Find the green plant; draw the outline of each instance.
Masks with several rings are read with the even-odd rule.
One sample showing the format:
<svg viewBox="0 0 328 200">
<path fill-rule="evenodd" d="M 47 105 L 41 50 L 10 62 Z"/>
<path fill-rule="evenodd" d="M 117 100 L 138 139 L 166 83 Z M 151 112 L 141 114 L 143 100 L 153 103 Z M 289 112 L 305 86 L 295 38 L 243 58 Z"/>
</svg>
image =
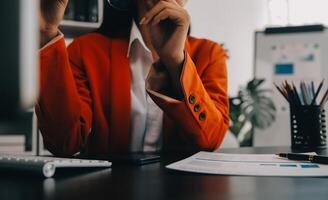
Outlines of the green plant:
<svg viewBox="0 0 328 200">
<path fill-rule="evenodd" d="M 270 96 L 272 90 L 264 89 L 261 87 L 265 80 L 263 79 L 254 79 L 247 83 L 246 87 L 241 88 L 238 93 L 238 96 L 230 98 L 230 124 L 231 122 L 230 130 L 237 138 L 241 146 L 252 146 L 253 142 L 254 132 L 255 128 L 261 129 L 265 129 L 269 127 L 275 121 L 276 117 L 276 108 Z"/>
</svg>

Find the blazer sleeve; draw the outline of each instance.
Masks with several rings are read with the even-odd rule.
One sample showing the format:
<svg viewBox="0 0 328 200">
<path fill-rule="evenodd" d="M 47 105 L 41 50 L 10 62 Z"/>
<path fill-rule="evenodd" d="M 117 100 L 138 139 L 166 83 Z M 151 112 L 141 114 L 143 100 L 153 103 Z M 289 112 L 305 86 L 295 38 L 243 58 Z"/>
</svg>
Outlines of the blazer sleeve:
<svg viewBox="0 0 328 200">
<path fill-rule="evenodd" d="M 226 54 L 225 50 L 221 48 L 217 43 L 210 46 L 204 47 L 210 50 L 209 54 L 201 54 L 197 56 L 203 56 L 201 60 L 209 56 L 209 59 L 202 73 L 198 75 L 197 67 L 188 52 L 185 53 L 185 59 L 180 80 L 184 96 L 182 100 L 175 99 L 172 95 L 169 76 L 164 66 L 158 65 L 154 65 L 151 70 L 147 79 L 146 86 L 148 92 L 154 101 L 170 118 L 176 122 L 179 127 L 182 127 L 184 133 L 192 137 L 200 149 L 205 150 L 213 150 L 219 147 L 229 126 L 229 104 L 227 92 L 227 83 Z"/>
<path fill-rule="evenodd" d="M 68 156 L 73 155 L 83 149 L 86 144 L 86 140 L 90 132 L 92 120 L 92 102 L 88 83 L 81 59 L 79 45 L 77 41 L 73 42 L 67 50 L 64 39 L 63 38 L 48 46 L 40 51 L 40 78 L 41 84 L 39 101 L 36 107 L 36 112 L 38 117 L 39 127 L 43 136 L 43 140 L 46 148 L 55 155 L 62 156 Z"/>
</svg>

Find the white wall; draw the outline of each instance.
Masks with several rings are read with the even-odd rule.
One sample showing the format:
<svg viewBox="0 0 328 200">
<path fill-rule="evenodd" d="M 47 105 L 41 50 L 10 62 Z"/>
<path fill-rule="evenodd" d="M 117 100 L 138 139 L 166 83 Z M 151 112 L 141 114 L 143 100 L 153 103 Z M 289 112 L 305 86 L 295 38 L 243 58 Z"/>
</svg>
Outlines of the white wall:
<svg viewBox="0 0 328 200">
<path fill-rule="evenodd" d="M 187 6 L 192 18 L 192 35 L 198 37 L 204 37 L 220 43 L 224 43 L 229 50 L 230 58 L 228 62 L 229 80 L 229 95 L 235 95 L 241 85 L 245 84 L 248 80 L 252 78 L 253 72 L 253 48 L 254 44 L 253 39 L 255 29 L 263 28 L 267 20 L 267 6 L 265 0 L 189 0 Z"/>
<path fill-rule="evenodd" d="M 322 24 L 328 25 L 328 1 L 326 0 L 289 0 L 290 6 L 290 23 L 293 24 L 299 24 L 297 25 L 303 24 L 324 23 Z"/>
</svg>

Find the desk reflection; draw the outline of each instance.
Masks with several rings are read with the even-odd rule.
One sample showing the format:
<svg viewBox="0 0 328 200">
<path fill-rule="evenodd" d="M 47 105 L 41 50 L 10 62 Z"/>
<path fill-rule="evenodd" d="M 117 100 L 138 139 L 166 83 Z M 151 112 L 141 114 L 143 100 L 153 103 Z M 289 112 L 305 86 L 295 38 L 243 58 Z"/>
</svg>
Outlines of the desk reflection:
<svg viewBox="0 0 328 200">
<path fill-rule="evenodd" d="M 71 177 L 65 176 L 67 177 L 60 177 L 65 175 L 59 175 L 59 177 L 53 178 L 45 179 L 43 182 L 43 196 L 45 200 L 62 199 L 85 199 L 86 197 L 90 197 L 90 193 L 96 192 L 100 188 L 104 188 L 104 186 L 110 186 L 110 180 L 112 169 L 104 169 L 104 170 L 92 172 L 86 174 L 78 175 Z"/>
</svg>

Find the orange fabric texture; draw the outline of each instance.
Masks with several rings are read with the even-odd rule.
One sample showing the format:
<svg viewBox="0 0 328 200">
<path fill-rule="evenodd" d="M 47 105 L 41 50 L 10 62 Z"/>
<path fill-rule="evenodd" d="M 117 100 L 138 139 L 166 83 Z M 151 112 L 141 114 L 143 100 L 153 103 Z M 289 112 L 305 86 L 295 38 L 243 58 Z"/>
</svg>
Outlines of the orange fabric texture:
<svg viewBox="0 0 328 200">
<path fill-rule="evenodd" d="M 131 103 L 130 94 L 130 69 L 127 55 L 128 47 L 128 40 L 118 39 L 111 39 L 96 33 L 92 33 L 78 38 L 67 49 L 63 38 L 40 52 L 41 64 L 41 84 L 39 101 L 36 107 L 40 128 L 46 148 L 55 155 L 72 155 L 81 151 L 93 155 L 102 155 L 114 152 L 128 152 L 130 143 L 130 132 L 129 128 Z M 171 96 L 172 90 L 170 79 L 164 66 L 155 63 L 149 74 L 146 84 L 147 91 L 156 104 L 164 111 L 163 138 L 163 151 L 186 152 L 204 150 L 213 150 L 220 146 L 229 125 L 229 112 L 227 86 L 226 53 L 219 45 L 207 40 L 193 38 L 189 37 L 186 42 L 185 62 L 183 66 L 181 77 L 181 83 L 184 95 L 183 99 L 176 99 Z"/>
</svg>

